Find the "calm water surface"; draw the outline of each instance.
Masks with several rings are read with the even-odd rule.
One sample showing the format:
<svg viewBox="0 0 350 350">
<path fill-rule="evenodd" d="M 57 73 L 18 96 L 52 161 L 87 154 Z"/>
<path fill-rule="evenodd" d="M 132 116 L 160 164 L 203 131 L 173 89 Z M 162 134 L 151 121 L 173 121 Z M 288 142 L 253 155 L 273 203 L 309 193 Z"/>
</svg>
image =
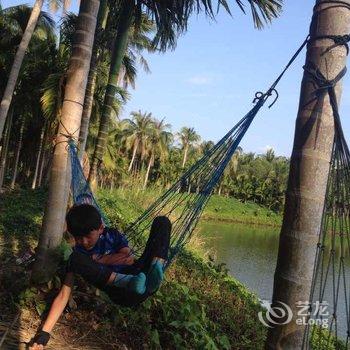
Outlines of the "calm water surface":
<svg viewBox="0 0 350 350">
<path fill-rule="evenodd" d="M 218 263 L 221 262 L 225 263 L 231 275 L 240 281 L 252 291 L 261 299 L 272 301 L 273 279 L 277 260 L 279 236 L 279 228 L 243 225 L 243 224 L 215 222 L 203 222 L 199 225 L 200 235 L 204 239 L 206 248 Z M 346 311 L 344 288 L 341 286 L 338 303 L 338 330 L 341 335 L 346 335 Z M 330 306 L 328 312 L 333 313 L 333 293 L 330 285 L 326 290 L 323 300 L 326 300 Z M 350 288 L 350 260 L 348 256 L 345 265 L 346 276 L 345 280 L 348 285 L 348 299 Z M 315 296 L 314 300 L 322 300 Z M 332 270 L 329 275 L 332 277 Z"/>
<path fill-rule="evenodd" d="M 262 299 L 271 300 L 274 271 L 276 266 L 276 260 L 278 249 L 278 241 L 279 229 L 268 227 L 241 225 L 243 224 L 204 222 L 199 226 L 201 237 L 204 237 L 206 247 L 218 262 L 222 262 L 226 264 L 231 274 L 237 279 L 258 295 Z"/>
</svg>

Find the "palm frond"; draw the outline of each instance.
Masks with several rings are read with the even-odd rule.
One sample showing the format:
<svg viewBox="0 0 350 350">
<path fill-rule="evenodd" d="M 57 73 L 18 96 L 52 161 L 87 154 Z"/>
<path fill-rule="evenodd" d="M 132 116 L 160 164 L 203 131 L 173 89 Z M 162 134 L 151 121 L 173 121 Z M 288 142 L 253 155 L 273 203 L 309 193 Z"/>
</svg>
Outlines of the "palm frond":
<svg viewBox="0 0 350 350">
<path fill-rule="evenodd" d="M 255 27 L 259 29 L 263 28 L 265 23 L 269 23 L 281 13 L 282 8 L 283 0 L 248 0 L 250 5 L 252 15 Z M 242 0 L 236 0 L 240 2 Z"/>
<path fill-rule="evenodd" d="M 63 78 L 61 73 L 55 73 L 50 75 L 49 75 L 44 84 L 42 89 L 43 93 L 40 100 L 43 113 L 44 116 L 52 121 L 57 115 L 57 113 L 61 105 L 62 101 L 62 93 L 63 85 L 62 87 Z"/>
</svg>

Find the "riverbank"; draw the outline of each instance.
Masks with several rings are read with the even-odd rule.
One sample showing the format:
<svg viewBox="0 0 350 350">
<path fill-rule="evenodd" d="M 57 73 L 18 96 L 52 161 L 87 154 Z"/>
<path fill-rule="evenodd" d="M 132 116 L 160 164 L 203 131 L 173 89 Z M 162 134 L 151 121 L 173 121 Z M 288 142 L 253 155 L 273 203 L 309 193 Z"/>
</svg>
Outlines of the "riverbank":
<svg viewBox="0 0 350 350">
<path fill-rule="evenodd" d="M 252 225 L 256 225 L 280 227 L 282 222 L 282 215 L 266 208 L 251 202 L 243 203 L 234 198 L 230 198 L 222 196 L 212 195 L 202 215 L 201 220 L 221 221 L 242 223 Z M 98 195 L 100 200 L 105 202 L 105 204 L 109 204 L 110 199 L 118 199 L 114 203 L 125 215 L 129 216 L 129 211 L 133 217 L 140 214 L 157 198 L 163 193 L 155 189 L 150 189 L 146 191 L 121 189 L 110 191 L 100 191 Z"/>
<path fill-rule="evenodd" d="M 131 349 L 153 348 L 160 349 L 190 348 L 195 349 L 262 349 L 266 330 L 257 320 L 257 314 L 261 309 L 256 297 L 234 278 L 228 276 L 226 270 L 205 260 L 195 251 L 185 250 L 167 272 L 166 280 L 158 292 L 136 310 L 125 309 L 111 304 L 103 296 L 98 298 L 93 290 L 80 281 L 73 301 L 53 333 L 52 348 L 68 348 L 74 342 L 75 349 L 82 348 L 87 349 L 88 343 L 96 348 L 120 349 L 125 345 Z M 22 304 L 19 320 L 7 336 L 8 342 L 16 343 L 16 337 L 25 341 L 29 339 L 40 322 L 40 314 L 46 310 L 57 290 L 59 283 L 56 278 L 49 284 L 39 289 L 28 289 L 28 271 L 23 267 L 15 264 L 15 258 L 25 250 L 34 247 L 38 238 L 46 195 L 44 191 L 21 191 L 3 195 L 3 208 L 0 214 L 0 255 L 1 265 L 5 267 L 0 273 L 1 308 L 6 316 L 0 323 L 0 332 L 12 321 L 16 314 L 16 305 Z M 138 215 L 149 198 L 145 196 L 143 203 L 126 196 L 107 194 L 102 192 L 100 202 L 113 224 L 124 226 Z"/>
</svg>

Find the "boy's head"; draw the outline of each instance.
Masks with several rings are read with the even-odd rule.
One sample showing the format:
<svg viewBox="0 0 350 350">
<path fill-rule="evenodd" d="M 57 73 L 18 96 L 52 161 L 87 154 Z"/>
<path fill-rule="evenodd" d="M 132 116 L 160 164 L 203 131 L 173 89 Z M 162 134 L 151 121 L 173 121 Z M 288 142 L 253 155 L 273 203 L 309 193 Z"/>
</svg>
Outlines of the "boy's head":
<svg viewBox="0 0 350 350">
<path fill-rule="evenodd" d="M 88 250 L 93 248 L 99 238 L 100 235 L 103 231 L 103 226 L 101 216 L 97 209 L 93 206 L 89 204 L 80 204 L 72 207 L 68 212 L 66 216 L 67 230 L 70 234 L 72 234 L 77 244 L 82 246 Z"/>
</svg>

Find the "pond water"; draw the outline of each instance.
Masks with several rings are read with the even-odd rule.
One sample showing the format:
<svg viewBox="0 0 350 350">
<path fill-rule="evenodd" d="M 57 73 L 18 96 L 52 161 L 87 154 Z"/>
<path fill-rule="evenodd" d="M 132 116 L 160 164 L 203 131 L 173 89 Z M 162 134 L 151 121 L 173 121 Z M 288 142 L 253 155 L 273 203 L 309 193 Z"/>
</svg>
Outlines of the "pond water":
<svg viewBox="0 0 350 350">
<path fill-rule="evenodd" d="M 231 275 L 237 279 L 246 286 L 261 299 L 271 301 L 273 290 L 273 280 L 277 259 L 279 235 L 279 228 L 243 225 L 244 224 L 202 221 L 199 227 L 200 236 L 204 241 L 204 245 L 209 254 L 214 257 L 217 263 L 225 263 Z M 344 337 L 346 333 L 346 310 L 345 297 L 343 287 L 340 287 L 337 316 L 338 318 L 338 331 Z M 331 285 L 329 285 L 325 292 L 323 300 L 329 303 L 328 310 L 330 314 L 333 312 L 333 295 Z M 350 259 L 346 259 L 345 268 L 345 276 L 346 284 L 350 285 Z M 332 281 L 333 274 L 330 270 L 330 277 L 329 281 Z M 347 291 L 347 296 L 349 300 L 349 296 L 350 287 Z"/>
</svg>

